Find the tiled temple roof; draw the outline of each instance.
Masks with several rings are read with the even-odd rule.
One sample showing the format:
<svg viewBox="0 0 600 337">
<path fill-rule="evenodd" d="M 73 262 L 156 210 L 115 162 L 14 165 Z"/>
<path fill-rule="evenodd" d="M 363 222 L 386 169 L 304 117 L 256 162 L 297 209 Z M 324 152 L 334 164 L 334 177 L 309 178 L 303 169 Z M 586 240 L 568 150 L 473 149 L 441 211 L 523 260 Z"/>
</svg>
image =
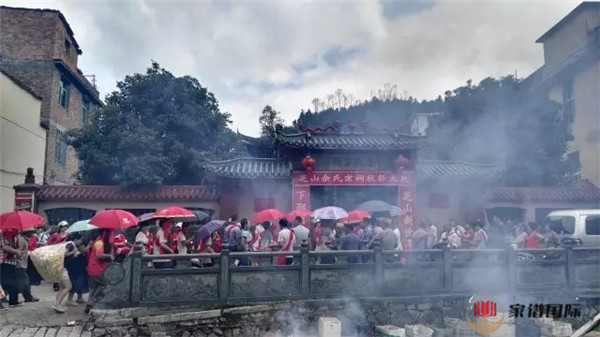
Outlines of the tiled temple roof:
<svg viewBox="0 0 600 337">
<path fill-rule="evenodd" d="M 273 158 L 242 158 L 227 161 L 215 162 L 205 162 L 204 168 L 221 176 L 231 178 L 255 178 L 259 177 L 272 178 L 286 178 L 291 177 L 292 167 L 291 163 Z M 458 162 L 442 162 L 428 161 L 417 164 L 417 176 L 421 179 L 435 179 L 448 178 L 458 180 L 463 180 L 478 179 L 491 180 L 498 179 L 502 171 L 499 167 L 492 165 L 486 165 L 462 163 Z"/>
<path fill-rule="evenodd" d="M 406 150 L 420 148 L 426 145 L 426 137 L 400 134 L 368 134 L 346 133 L 307 133 L 287 134 L 278 133 L 276 136 L 276 143 L 293 148 L 322 149 L 329 150 L 339 149 L 350 150 Z"/>
<path fill-rule="evenodd" d="M 212 162 L 208 161 L 203 164 L 204 168 L 219 175 L 219 176 L 231 178 L 257 178 L 261 177 L 270 178 L 287 178 L 291 176 L 292 166 L 290 162 L 269 158 L 241 158 L 224 161 Z"/>
<path fill-rule="evenodd" d="M 529 200 L 533 202 L 562 202 L 566 201 L 581 202 L 596 202 L 600 207 L 600 189 L 596 188 L 558 187 L 541 187 L 537 188 L 499 188 L 487 193 L 485 199 L 489 201 L 518 203 Z"/>
<path fill-rule="evenodd" d="M 39 200 L 48 201 L 83 201 L 87 202 L 92 201 L 110 201 L 133 202 L 158 201 L 206 201 L 217 200 L 219 196 L 218 190 L 215 186 L 195 185 L 161 186 L 155 189 L 146 191 L 130 191 L 117 186 L 85 185 L 43 185 L 37 195 Z"/>
<path fill-rule="evenodd" d="M 457 180 L 468 180 L 472 179 L 495 180 L 499 179 L 503 171 L 501 166 L 485 164 L 480 164 L 460 162 L 434 161 L 424 161 L 417 164 L 417 174 L 420 180 L 447 178 Z"/>
</svg>

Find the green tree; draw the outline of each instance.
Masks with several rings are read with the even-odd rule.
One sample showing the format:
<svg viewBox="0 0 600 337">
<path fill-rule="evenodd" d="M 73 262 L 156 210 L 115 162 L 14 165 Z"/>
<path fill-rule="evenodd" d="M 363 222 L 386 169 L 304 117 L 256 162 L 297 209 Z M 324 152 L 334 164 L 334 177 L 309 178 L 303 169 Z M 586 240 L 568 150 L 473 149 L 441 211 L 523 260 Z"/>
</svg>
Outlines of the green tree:
<svg viewBox="0 0 600 337">
<path fill-rule="evenodd" d="M 505 183 L 510 186 L 535 186 L 556 185 L 563 181 L 568 168 L 564 160 L 568 142 L 573 139 L 568 122 L 561 117 L 561 106 L 549 99 L 545 93 L 524 85 L 512 76 L 507 76 L 499 79 L 487 78 L 475 86 L 468 80 L 467 85 L 445 93 L 445 108 L 443 117 L 433 126 L 431 135 L 438 158 L 449 160 L 461 160 L 475 162 L 501 163 L 506 169 L 504 177 Z"/>
<path fill-rule="evenodd" d="M 117 184 L 134 188 L 151 187 L 164 184 L 199 184 L 202 178 L 201 164 L 204 159 L 235 157 L 242 149 L 238 144 L 236 135 L 228 128 L 230 115 L 220 111 L 218 102 L 213 95 L 194 78 L 189 76 L 176 77 L 154 61 L 144 74 L 134 74 L 117 83 L 117 90 L 107 96 L 105 104 L 82 129 L 71 133 L 71 145 L 75 148 L 82 163 L 79 173 L 80 182 L 88 184 Z"/>
<path fill-rule="evenodd" d="M 263 109 L 259 117 L 259 122 L 261 129 L 261 137 L 266 138 L 270 138 L 274 137 L 275 133 L 276 126 L 279 124 L 283 124 L 283 120 L 280 116 L 280 112 L 277 111 L 268 105 L 263 108 Z"/>
</svg>

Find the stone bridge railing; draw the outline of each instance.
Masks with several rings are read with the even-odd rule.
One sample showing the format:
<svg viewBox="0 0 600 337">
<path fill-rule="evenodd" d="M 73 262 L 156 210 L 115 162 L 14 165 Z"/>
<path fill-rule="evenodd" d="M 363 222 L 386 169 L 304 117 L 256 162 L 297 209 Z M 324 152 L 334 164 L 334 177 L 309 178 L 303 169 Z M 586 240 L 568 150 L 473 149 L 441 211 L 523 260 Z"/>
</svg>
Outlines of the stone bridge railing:
<svg viewBox="0 0 600 337">
<path fill-rule="evenodd" d="M 104 273 L 108 284 L 102 304 L 112 308 L 170 305 L 191 305 L 203 307 L 231 306 L 274 301 L 305 299 L 395 297 L 444 294 L 468 295 L 472 294 L 487 295 L 505 293 L 567 293 L 573 296 L 591 292 L 600 294 L 600 248 L 539 249 L 517 250 L 455 250 L 383 251 L 377 247 L 371 251 L 347 251 L 311 252 L 304 246 L 300 251 L 284 254 L 275 252 L 263 253 L 233 253 L 225 250 L 219 254 L 167 255 L 160 258 L 176 261 L 174 269 L 153 269 L 150 263 L 157 257 L 143 255 L 137 250 L 121 264 L 111 264 Z M 191 261 L 195 259 L 215 259 L 214 267 L 193 268 Z M 274 259 L 281 255 L 294 256 L 292 265 L 274 265 Z M 246 257 L 257 262 L 258 266 L 238 266 L 235 261 Z M 335 264 L 323 264 L 328 257 L 337 259 Z M 347 263 L 348 257 L 358 259 L 362 263 Z"/>
</svg>

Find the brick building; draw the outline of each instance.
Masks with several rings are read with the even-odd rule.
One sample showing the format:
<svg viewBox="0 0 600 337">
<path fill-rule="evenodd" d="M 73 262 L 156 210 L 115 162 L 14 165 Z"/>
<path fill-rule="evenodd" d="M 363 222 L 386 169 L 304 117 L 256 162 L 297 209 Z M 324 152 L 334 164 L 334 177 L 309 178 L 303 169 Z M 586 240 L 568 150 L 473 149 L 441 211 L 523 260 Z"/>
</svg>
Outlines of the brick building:
<svg viewBox="0 0 600 337">
<path fill-rule="evenodd" d="M 14 8 L 2 6 L 0 10 L 0 68 L 29 87 L 42 98 L 41 109 L 41 125 L 46 129 L 47 141 L 45 154 L 44 183 L 56 185 L 75 183 L 79 163 L 74 149 L 67 146 L 65 131 L 82 127 L 90 114 L 102 104 L 98 92 L 77 66 L 78 57 L 82 52 L 65 17 L 58 10 Z"/>
</svg>

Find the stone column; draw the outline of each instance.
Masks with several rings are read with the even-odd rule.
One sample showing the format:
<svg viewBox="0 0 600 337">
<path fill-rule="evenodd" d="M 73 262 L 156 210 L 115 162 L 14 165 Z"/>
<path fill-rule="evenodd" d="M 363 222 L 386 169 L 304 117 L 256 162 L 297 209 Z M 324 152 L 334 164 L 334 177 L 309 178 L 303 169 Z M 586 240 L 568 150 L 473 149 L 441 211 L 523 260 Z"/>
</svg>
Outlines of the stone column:
<svg viewBox="0 0 600 337">
<path fill-rule="evenodd" d="M 24 184 L 17 185 L 13 187 L 15 191 L 15 195 L 14 204 L 15 210 L 22 210 L 37 213 L 37 208 L 36 197 L 37 193 L 42 187 L 35 182 L 35 177 L 33 172 L 33 168 L 27 168 L 27 172 L 25 178 Z"/>
</svg>

